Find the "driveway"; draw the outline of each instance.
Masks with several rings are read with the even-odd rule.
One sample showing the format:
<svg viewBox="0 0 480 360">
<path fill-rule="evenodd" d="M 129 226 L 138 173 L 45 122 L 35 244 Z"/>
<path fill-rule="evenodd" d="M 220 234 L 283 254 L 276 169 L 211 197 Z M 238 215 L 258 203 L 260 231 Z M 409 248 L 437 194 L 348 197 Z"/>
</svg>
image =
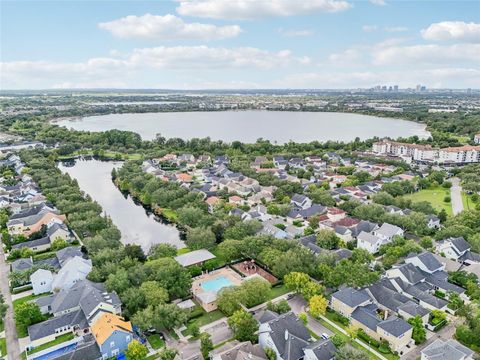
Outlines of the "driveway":
<svg viewBox="0 0 480 360">
<path fill-rule="evenodd" d="M 307 323 L 308 328 L 312 331 L 317 335 L 320 336 L 324 333 L 331 336 L 335 334 L 307 313 L 308 325 Z M 292 311 L 297 315 L 305 312 L 305 308 L 307 305 L 306 301 L 300 296 L 296 295 L 296 296 L 289 300 L 288 301 Z"/>
<path fill-rule="evenodd" d="M 211 339 L 214 345 L 217 345 L 221 343 L 231 339 L 233 337 L 233 333 L 228 325 L 227 320 L 225 320 L 221 322 L 207 328 L 204 331 L 211 335 Z"/>
<path fill-rule="evenodd" d="M 450 180 L 452 184 L 451 191 L 451 202 L 453 214 L 455 215 L 463 211 L 464 210 L 463 205 L 461 193 L 462 192 L 462 188 L 460 184 L 460 179 L 458 178 L 451 178 Z"/>
<path fill-rule="evenodd" d="M 5 325 L 5 331 L 7 346 L 7 355 L 9 360 L 21 360 L 21 354 L 14 320 L 13 315 L 13 309 L 11 296 L 8 282 L 9 266 L 5 260 L 5 256 L 3 246 L 0 244 L 0 290 L 3 295 L 8 308 L 4 321 Z"/>
</svg>

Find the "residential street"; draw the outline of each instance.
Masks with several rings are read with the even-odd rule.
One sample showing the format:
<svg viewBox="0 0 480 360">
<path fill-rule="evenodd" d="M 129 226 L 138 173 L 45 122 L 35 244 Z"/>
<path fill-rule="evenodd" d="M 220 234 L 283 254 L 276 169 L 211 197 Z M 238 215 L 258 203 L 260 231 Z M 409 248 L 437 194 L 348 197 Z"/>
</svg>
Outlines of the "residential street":
<svg viewBox="0 0 480 360">
<path fill-rule="evenodd" d="M 462 188 L 460 184 L 460 179 L 458 178 L 451 178 L 450 181 L 452 182 L 451 193 L 451 202 L 453 214 L 455 215 L 463 211 L 463 205 L 461 193 L 462 192 Z"/>
<path fill-rule="evenodd" d="M 0 289 L 5 299 L 5 303 L 9 306 L 5 319 L 5 330 L 7 345 L 7 355 L 9 360 L 21 360 L 21 355 L 15 325 L 13 317 L 13 312 L 12 301 L 9 287 L 8 282 L 9 266 L 5 260 L 4 251 L 2 246 L 0 246 Z"/>
<path fill-rule="evenodd" d="M 320 335 L 324 333 L 329 334 L 327 335 L 331 336 L 335 334 L 312 317 L 313 316 L 308 315 L 308 326 L 315 334 Z M 305 300 L 301 297 L 297 295 L 288 301 L 291 308 L 293 312 L 297 315 L 303 312 L 305 312 L 304 309 L 307 304 Z"/>
</svg>

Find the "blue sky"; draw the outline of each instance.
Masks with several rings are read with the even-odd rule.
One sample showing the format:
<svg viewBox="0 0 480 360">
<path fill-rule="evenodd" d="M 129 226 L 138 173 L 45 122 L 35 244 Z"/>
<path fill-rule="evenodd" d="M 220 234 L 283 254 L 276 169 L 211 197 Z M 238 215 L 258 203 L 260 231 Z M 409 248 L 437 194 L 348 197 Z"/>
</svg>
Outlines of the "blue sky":
<svg viewBox="0 0 480 360">
<path fill-rule="evenodd" d="M 80 88 L 161 88 L 184 89 L 225 88 L 344 88 L 369 87 L 381 84 L 413 87 L 418 83 L 432 87 L 477 88 L 480 83 L 480 1 L 298 0 L 194 0 L 158 1 L 65 1 L 1 1 L 1 89 Z"/>
</svg>

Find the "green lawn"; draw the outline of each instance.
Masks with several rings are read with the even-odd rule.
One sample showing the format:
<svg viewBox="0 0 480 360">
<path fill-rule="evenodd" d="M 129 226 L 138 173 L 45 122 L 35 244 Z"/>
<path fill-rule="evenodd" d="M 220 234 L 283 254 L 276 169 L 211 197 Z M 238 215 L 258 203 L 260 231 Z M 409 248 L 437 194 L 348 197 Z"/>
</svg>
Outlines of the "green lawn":
<svg viewBox="0 0 480 360">
<path fill-rule="evenodd" d="M 177 251 L 177 255 L 180 255 L 191 252 L 192 250 L 186 247 L 184 248 L 178 249 Z"/>
<path fill-rule="evenodd" d="M 159 334 L 152 334 L 154 335 L 149 335 L 147 338 L 152 348 L 156 350 L 161 348 L 165 346 L 165 343 L 161 338 Z"/>
<path fill-rule="evenodd" d="M 28 352 L 28 354 L 32 354 L 51 347 L 62 343 L 73 339 L 75 334 L 71 333 L 61 335 L 54 340 L 52 341 L 39 346 Z"/>
<path fill-rule="evenodd" d="M 176 211 L 168 208 L 165 208 L 161 210 L 161 214 L 169 221 L 172 222 L 176 222 L 178 219 L 178 215 Z"/>
<path fill-rule="evenodd" d="M 191 335 L 191 329 L 196 325 L 199 327 L 206 325 L 220 319 L 225 316 L 220 310 L 215 310 L 213 311 L 208 313 L 206 312 L 201 316 L 190 320 L 186 325 L 187 329 L 182 332 L 184 336 Z"/>
<path fill-rule="evenodd" d="M 478 203 L 474 203 L 471 199 L 471 195 L 469 195 L 464 192 L 461 193 L 462 198 L 462 202 L 465 210 L 474 210 L 477 204 Z"/>
<path fill-rule="evenodd" d="M 46 294 L 34 295 L 33 294 L 14 300 L 12 303 L 14 311 L 15 309 L 18 305 L 19 305 L 32 300 L 39 298 L 43 296 L 46 296 Z"/>
<path fill-rule="evenodd" d="M 289 292 L 289 291 L 284 284 L 277 286 L 270 289 L 269 297 L 267 298 L 271 299 L 269 300 L 274 299 Z"/>
<path fill-rule="evenodd" d="M 0 338 L 0 354 L 1 356 L 5 356 L 7 354 L 6 339 L 4 338 Z"/>
<path fill-rule="evenodd" d="M 424 189 L 414 193 L 405 195 L 404 197 L 411 200 L 415 202 L 428 201 L 435 209 L 440 210 L 445 209 L 448 215 L 452 215 L 452 210 L 451 203 L 443 202 L 446 195 L 450 196 L 450 190 L 442 187 L 435 187 L 437 188 Z"/>
</svg>

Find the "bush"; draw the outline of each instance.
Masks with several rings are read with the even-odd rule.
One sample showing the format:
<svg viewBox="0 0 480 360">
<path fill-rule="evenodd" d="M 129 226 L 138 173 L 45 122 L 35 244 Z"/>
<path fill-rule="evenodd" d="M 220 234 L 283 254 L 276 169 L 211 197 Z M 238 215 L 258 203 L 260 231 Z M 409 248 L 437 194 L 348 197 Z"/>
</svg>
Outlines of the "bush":
<svg viewBox="0 0 480 360">
<path fill-rule="evenodd" d="M 451 201 L 451 197 L 448 195 L 444 197 L 444 202 L 450 203 Z"/>
<path fill-rule="evenodd" d="M 380 347 L 380 342 L 372 338 L 361 329 L 359 329 L 357 334 L 358 338 L 359 338 L 367 343 L 371 346 L 378 348 Z"/>
</svg>

